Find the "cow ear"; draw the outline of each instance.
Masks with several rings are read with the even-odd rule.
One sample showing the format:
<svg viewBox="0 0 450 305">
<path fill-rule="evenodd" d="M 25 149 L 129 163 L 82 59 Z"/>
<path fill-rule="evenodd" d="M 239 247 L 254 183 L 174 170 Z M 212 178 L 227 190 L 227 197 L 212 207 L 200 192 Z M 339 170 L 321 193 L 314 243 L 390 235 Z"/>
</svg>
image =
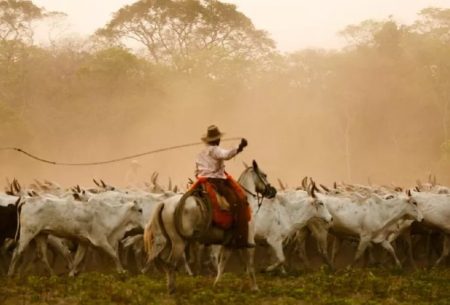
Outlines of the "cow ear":
<svg viewBox="0 0 450 305">
<path fill-rule="evenodd" d="M 79 194 L 77 193 L 73 193 L 73 196 L 75 200 L 81 201 L 81 198 Z"/>
</svg>

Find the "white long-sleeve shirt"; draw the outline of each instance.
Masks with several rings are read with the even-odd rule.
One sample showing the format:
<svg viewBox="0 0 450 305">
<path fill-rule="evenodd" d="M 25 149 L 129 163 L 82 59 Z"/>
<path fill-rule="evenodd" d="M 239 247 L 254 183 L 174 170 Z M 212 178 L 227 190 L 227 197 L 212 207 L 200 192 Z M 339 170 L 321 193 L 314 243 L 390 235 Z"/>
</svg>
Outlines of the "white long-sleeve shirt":
<svg viewBox="0 0 450 305">
<path fill-rule="evenodd" d="M 226 179 L 225 171 L 224 160 L 228 160 L 234 157 L 238 153 L 237 148 L 231 149 L 225 149 L 218 146 L 207 146 L 198 156 L 196 162 L 196 176 L 201 177 Z"/>
</svg>

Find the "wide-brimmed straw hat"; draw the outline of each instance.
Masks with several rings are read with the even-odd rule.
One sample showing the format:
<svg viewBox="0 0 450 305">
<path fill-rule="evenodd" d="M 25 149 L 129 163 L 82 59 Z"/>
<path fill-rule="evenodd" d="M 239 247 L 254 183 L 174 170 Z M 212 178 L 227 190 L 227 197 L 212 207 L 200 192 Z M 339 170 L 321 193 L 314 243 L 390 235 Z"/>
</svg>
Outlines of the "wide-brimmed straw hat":
<svg viewBox="0 0 450 305">
<path fill-rule="evenodd" d="M 210 125 L 207 130 L 207 134 L 205 135 L 201 138 L 202 140 L 203 141 L 207 143 L 218 140 L 219 139 L 225 134 L 221 132 L 220 132 L 217 126 L 213 125 Z"/>
</svg>

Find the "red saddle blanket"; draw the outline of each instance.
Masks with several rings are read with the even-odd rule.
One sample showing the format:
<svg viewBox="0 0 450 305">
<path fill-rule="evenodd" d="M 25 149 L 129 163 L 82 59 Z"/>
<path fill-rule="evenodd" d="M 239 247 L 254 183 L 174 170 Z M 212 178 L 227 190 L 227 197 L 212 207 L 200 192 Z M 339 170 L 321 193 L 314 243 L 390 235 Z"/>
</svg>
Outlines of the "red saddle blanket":
<svg viewBox="0 0 450 305">
<path fill-rule="evenodd" d="M 212 205 L 212 220 L 213 224 L 220 228 L 225 230 L 230 228 L 234 221 L 234 217 L 233 213 L 229 210 L 225 210 L 221 208 L 218 201 L 217 196 L 216 190 L 212 184 L 208 182 L 207 178 L 203 177 L 199 177 L 198 179 L 191 188 L 191 191 L 201 186 L 203 186 L 206 191 L 210 201 Z M 241 202 L 246 202 L 246 194 L 240 186 L 231 176 L 227 175 L 227 178 L 240 199 Z M 251 218 L 251 210 L 248 204 L 247 206 L 246 213 L 246 218 L 249 222 Z"/>
</svg>

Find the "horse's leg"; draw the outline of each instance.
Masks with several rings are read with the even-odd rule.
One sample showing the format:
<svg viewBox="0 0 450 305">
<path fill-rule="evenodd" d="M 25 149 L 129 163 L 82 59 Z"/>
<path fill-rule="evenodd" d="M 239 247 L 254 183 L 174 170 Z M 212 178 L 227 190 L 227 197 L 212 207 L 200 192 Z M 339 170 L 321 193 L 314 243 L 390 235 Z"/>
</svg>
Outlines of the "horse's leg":
<svg viewBox="0 0 450 305">
<path fill-rule="evenodd" d="M 253 248 L 248 248 L 250 249 L 241 250 L 239 251 L 245 253 L 246 270 L 250 280 L 251 290 L 252 291 L 258 291 L 259 289 L 257 285 L 255 272 L 254 263 L 254 257 L 255 249 Z"/>
<path fill-rule="evenodd" d="M 182 258 L 184 263 L 184 267 L 186 271 L 189 276 L 193 276 L 195 274 L 192 271 L 191 267 L 190 266 L 185 252 L 183 250 L 183 253 Z"/>
<path fill-rule="evenodd" d="M 216 286 L 218 283 L 220 279 L 223 274 L 226 264 L 231 254 L 231 249 L 222 246 L 220 250 L 218 262 L 217 274 L 216 278 L 214 282 L 214 286 Z"/>
<path fill-rule="evenodd" d="M 176 289 L 175 283 L 176 279 L 176 272 L 177 266 L 181 258 L 185 258 L 184 253 L 185 255 L 185 244 L 183 240 L 176 241 L 172 240 L 172 247 L 171 252 L 169 256 L 168 262 L 163 264 L 163 267 L 166 273 L 167 281 L 167 287 L 170 294 L 174 293 Z"/>
</svg>

